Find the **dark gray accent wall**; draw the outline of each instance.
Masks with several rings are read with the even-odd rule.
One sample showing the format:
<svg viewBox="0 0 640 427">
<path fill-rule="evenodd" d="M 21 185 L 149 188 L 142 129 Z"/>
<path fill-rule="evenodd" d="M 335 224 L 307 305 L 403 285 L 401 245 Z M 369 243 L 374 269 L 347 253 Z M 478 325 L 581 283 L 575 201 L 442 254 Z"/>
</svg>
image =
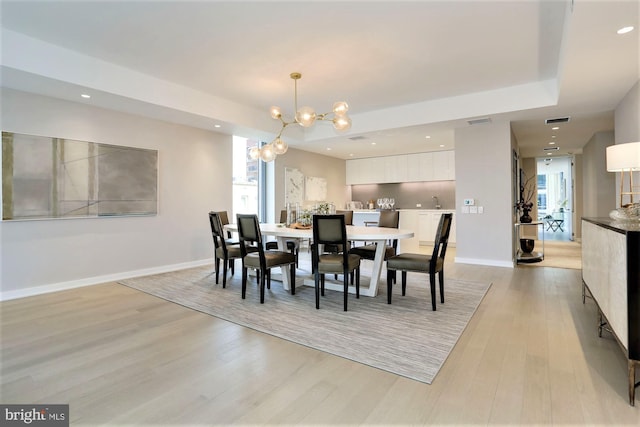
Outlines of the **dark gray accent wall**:
<svg viewBox="0 0 640 427">
<path fill-rule="evenodd" d="M 394 207 L 397 209 L 415 209 L 417 204 L 421 204 L 420 209 L 435 209 L 436 201 L 433 196 L 437 197 L 442 209 L 455 209 L 455 181 L 432 181 L 430 182 L 419 182 L 383 184 L 353 185 L 351 189 L 352 197 L 352 201 L 360 201 L 365 204 L 370 200 L 376 200 L 382 197 L 393 197 L 396 203 Z"/>
</svg>

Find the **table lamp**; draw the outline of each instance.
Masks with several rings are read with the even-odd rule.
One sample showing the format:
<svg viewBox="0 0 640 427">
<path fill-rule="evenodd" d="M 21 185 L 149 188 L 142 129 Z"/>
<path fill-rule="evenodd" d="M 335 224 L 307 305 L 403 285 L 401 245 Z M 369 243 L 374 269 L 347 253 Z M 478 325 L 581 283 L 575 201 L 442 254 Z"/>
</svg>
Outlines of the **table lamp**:
<svg viewBox="0 0 640 427">
<path fill-rule="evenodd" d="M 640 191 L 635 188 L 633 182 L 633 171 L 640 171 L 640 142 L 635 142 L 631 143 L 616 144 L 606 148 L 606 159 L 607 171 L 612 172 L 621 172 L 620 183 L 620 207 L 623 207 L 623 196 L 628 195 L 630 199 L 630 203 L 633 204 L 635 195 L 640 197 Z M 629 186 L 628 191 L 624 190 L 625 173 L 627 174 Z"/>
</svg>

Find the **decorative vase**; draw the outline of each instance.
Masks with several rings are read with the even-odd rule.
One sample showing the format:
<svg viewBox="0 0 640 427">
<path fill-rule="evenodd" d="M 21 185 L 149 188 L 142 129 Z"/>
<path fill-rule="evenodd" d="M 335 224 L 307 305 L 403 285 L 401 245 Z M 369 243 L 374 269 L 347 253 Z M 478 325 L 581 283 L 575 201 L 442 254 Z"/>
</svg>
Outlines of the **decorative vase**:
<svg viewBox="0 0 640 427">
<path fill-rule="evenodd" d="M 526 253 L 530 253 L 534 250 L 535 240 L 533 239 L 520 238 L 520 246 L 523 252 Z"/>
<path fill-rule="evenodd" d="M 523 207 L 523 214 L 520 218 L 520 222 L 523 223 L 530 223 L 532 222 L 532 218 L 529 214 L 530 210 L 528 209 L 524 209 Z"/>
</svg>

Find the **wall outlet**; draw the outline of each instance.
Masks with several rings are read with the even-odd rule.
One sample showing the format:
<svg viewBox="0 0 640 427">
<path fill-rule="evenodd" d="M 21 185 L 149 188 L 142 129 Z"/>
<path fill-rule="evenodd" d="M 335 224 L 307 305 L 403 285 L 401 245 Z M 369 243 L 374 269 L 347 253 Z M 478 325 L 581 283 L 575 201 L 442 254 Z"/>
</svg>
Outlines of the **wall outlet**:
<svg viewBox="0 0 640 427">
<path fill-rule="evenodd" d="M 478 214 L 482 214 L 484 213 L 484 209 L 483 206 L 478 206 Z"/>
<path fill-rule="evenodd" d="M 417 204 L 416 205 L 417 208 L 421 208 L 423 206 L 419 203 Z"/>
</svg>

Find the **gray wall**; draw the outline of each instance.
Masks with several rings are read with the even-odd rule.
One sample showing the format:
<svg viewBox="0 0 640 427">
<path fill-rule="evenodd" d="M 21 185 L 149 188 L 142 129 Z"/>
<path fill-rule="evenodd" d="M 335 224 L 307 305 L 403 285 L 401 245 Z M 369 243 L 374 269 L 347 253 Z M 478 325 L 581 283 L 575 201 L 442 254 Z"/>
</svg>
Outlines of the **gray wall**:
<svg viewBox="0 0 640 427">
<path fill-rule="evenodd" d="M 456 207 L 457 230 L 456 235 L 456 262 L 511 267 L 513 266 L 513 214 L 514 208 L 512 170 L 512 142 L 509 122 L 496 122 L 488 124 L 477 125 L 456 129 L 455 133 Z M 461 214 L 461 207 L 465 198 L 474 198 L 477 205 L 484 208 L 484 214 Z"/>
<path fill-rule="evenodd" d="M 608 213 L 615 208 L 616 203 L 615 190 L 615 174 L 606 171 L 606 147 L 614 143 L 614 134 L 612 131 L 595 133 L 587 144 L 583 147 L 583 163 L 582 178 L 584 189 L 583 194 L 582 215 L 585 217 L 608 217 Z"/>
<path fill-rule="evenodd" d="M 285 208 L 285 176 L 284 172 L 285 168 L 295 168 L 301 171 L 305 176 L 324 178 L 327 183 L 327 202 L 333 202 L 337 208 L 343 207 L 348 200 L 348 187 L 346 184 L 346 161 L 344 160 L 290 148 L 285 154 L 277 157 L 275 161 L 274 180 L 274 218 L 279 219 L 280 211 Z"/>
<path fill-rule="evenodd" d="M 0 287 L 4 299 L 41 292 L 114 280 L 129 276 L 168 270 L 211 262 L 212 244 L 207 214 L 211 210 L 231 210 L 232 160 L 232 140 L 231 136 L 92 107 L 88 105 L 2 89 L 2 129 L 20 133 L 60 137 L 118 145 L 155 149 L 159 151 L 159 213 L 155 216 L 88 219 L 44 220 L 0 222 Z"/>
<path fill-rule="evenodd" d="M 640 142 L 640 81 L 639 79 L 617 106 L 615 112 L 615 143 L 618 144 L 633 142 Z M 616 203 L 615 208 L 618 205 L 619 197 L 620 174 L 616 174 Z M 634 172 L 633 181 L 636 186 L 640 182 L 640 172 Z M 629 199 L 625 197 L 624 201 L 627 203 Z M 637 202 L 636 197 L 633 202 Z"/>
</svg>

